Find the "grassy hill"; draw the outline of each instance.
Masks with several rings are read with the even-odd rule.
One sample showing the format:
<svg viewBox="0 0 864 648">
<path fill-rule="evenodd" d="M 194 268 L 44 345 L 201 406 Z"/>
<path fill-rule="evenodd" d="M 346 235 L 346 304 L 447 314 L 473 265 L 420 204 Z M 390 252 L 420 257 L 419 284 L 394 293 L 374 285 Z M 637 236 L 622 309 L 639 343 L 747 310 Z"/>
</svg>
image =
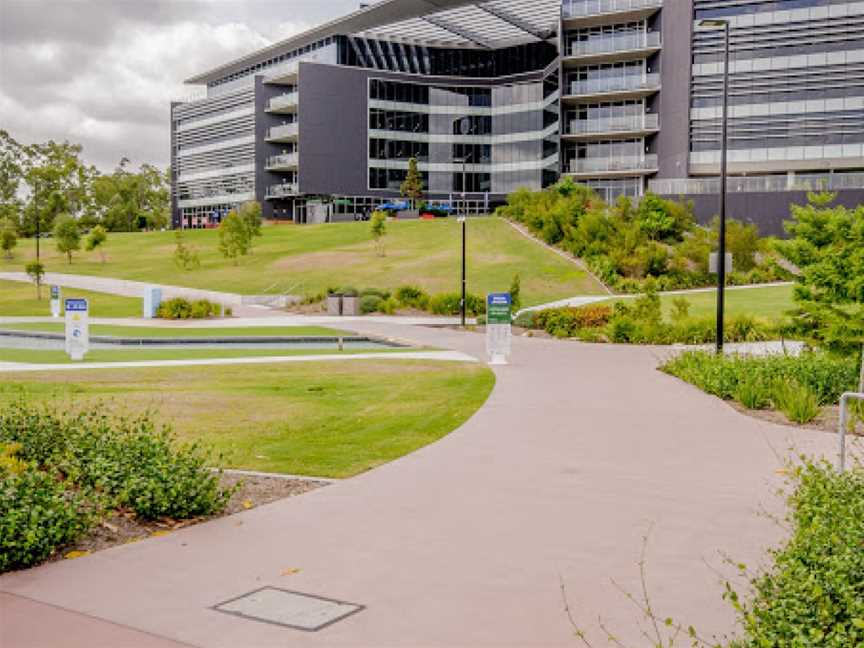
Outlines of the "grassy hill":
<svg viewBox="0 0 864 648">
<path fill-rule="evenodd" d="M 452 220 L 390 222 L 385 242 L 386 257 L 378 257 L 368 222 L 309 226 L 265 226 L 263 238 L 257 240 L 254 252 L 235 266 L 218 254 L 218 232 L 211 230 L 187 231 L 186 242 L 200 252 L 201 269 L 186 272 L 178 270 L 173 263 L 174 232 L 110 234 L 105 250 L 109 261 L 103 265 L 96 253 L 77 252 L 71 265 L 56 251 L 52 241 L 46 239 L 42 254 L 48 271 L 104 276 L 248 294 L 317 294 L 331 287 L 381 288 L 392 289 L 405 284 L 416 284 L 433 293 L 459 290 L 461 255 L 460 225 Z M 501 219 L 485 218 L 468 222 L 469 291 L 478 294 L 508 289 L 514 273 L 521 275 L 523 300 L 527 306 L 582 294 L 601 294 L 603 288 L 575 265 L 520 235 Z M 21 241 L 14 261 L 0 261 L 0 269 L 20 271 L 32 254 L 32 241 Z"/>
<path fill-rule="evenodd" d="M 36 290 L 33 284 L 0 280 L 0 316 L 16 317 L 23 316 L 50 316 L 50 290 L 48 286 L 42 286 L 42 300 L 37 300 Z M 89 301 L 91 316 L 96 317 L 140 317 L 143 310 L 142 299 L 130 298 L 69 288 L 63 288 L 61 298 L 85 298 Z M 20 271 L 21 268 L 11 268 Z"/>
</svg>

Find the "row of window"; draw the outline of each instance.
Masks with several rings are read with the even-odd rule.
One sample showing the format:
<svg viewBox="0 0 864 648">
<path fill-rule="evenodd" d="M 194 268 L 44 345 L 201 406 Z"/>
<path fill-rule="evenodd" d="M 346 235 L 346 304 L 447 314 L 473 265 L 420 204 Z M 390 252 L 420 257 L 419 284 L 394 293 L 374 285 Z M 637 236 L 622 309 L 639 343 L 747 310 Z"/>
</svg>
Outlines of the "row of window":
<svg viewBox="0 0 864 648">
<path fill-rule="evenodd" d="M 330 37 L 289 52 L 278 55 L 259 63 L 250 66 L 212 82 L 208 84 L 208 87 L 215 87 L 226 84 L 241 78 L 252 75 L 258 72 L 264 71 L 277 65 L 300 57 L 313 51 L 326 47 L 334 42 L 334 37 Z"/>
</svg>

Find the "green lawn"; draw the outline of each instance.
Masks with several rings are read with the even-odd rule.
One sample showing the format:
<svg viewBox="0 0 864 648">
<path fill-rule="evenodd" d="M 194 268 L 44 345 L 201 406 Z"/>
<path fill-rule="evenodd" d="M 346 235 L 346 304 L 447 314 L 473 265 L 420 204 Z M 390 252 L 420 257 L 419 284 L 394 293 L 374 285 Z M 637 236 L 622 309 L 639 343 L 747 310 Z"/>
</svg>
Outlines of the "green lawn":
<svg viewBox="0 0 864 648">
<path fill-rule="evenodd" d="M 38 364 L 77 364 L 119 362 L 168 361 L 181 360 L 224 359 L 263 357 L 274 357 L 316 355 L 349 355 L 367 353 L 393 353 L 418 351 L 416 348 L 348 349 L 343 351 L 323 349 L 165 349 L 143 348 L 101 349 L 89 351 L 82 363 L 73 362 L 63 350 L 41 350 L 0 348 L 0 362 L 8 362 Z"/>
<path fill-rule="evenodd" d="M 370 223 L 264 227 L 264 237 L 256 241 L 255 251 L 236 266 L 222 258 L 217 249 L 218 233 L 213 230 L 187 231 L 187 243 L 199 250 L 201 269 L 188 272 L 178 271 L 171 260 L 175 245 L 173 232 L 110 234 L 106 248 L 108 263 L 101 264 L 97 253 L 77 253 L 71 266 L 52 246 L 45 246 L 44 261 L 49 271 L 95 275 L 248 294 L 318 294 L 329 287 L 394 288 L 404 284 L 416 284 L 433 293 L 459 290 L 461 263 L 460 227 L 454 218 L 431 221 L 388 222 L 385 241 L 386 257 L 379 257 L 370 235 Z M 519 234 L 502 219 L 485 218 L 468 221 L 469 291 L 478 294 L 508 290 L 514 273 L 521 275 L 523 300 L 527 306 L 582 294 L 601 294 L 603 289 L 577 266 Z M 21 270 L 27 253 L 20 252 L 14 263 L 0 261 L 1 270 Z M 29 250 L 32 246 L 23 241 L 18 250 Z"/>
<path fill-rule="evenodd" d="M 406 361 L 358 361 L 349 363 L 304 363 L 300 364 L 86 371 L 70 373 L 6 374 L 0 384 L 0 402 L 18 399 L 25 395 L 39 401 L 81 407 L 95 400 L 109 400 L 118 413 L 154 412 L 161 421 L 170 422 L 184 440 L 202 440 L 223 454 L 225 467 L 336 477 L 349 477 L 397 458 L 444 437 L 471 417 L 486 400 L 494 384 L 494 375 L 486 367 L 470 364 Z"/>
<path fill-rule="evenodd" d="M 782 317 L 785 313 L 794 307 L 793 286 L 771 286 L 767 287 L 727 290 L 726 295 L 726 314 L 732 316 L 747 315 L 769 319 Z M 690 315 L 696 317 L 707 317 L 716 315 L 716 290 L 708 292 L 693 293 L 684 295 L 662 295 L 661 299 L 665 315 L 668 317 L 672 310 L 672 305 L 675 299 L 684 298 L 691 304 Z M 614 303 L 614 299 L 606 303 Z"/>
<path fill-rule="evenodd" d="M 318 326 L 301 326 L 279 327 L 267 326 L 212 328 L 187 328 L 183 326 L 156 327 L 121 326 L 96 324 L 90 326 L 90 335 L 129 338 L 180 338 L 243 337 L 333 337 L 355 335 L 350 332 Z M 0 330 L 13 331 L 29 331 L 63 333 L 65 324 L 58 322 L 0 324 Z"/>
<path fill-rule="evenodd" d="M 42 287 L 42 300 L 37 300 L 35 286 L 27 283 L 0 280 L 0 316 L 17 317 L 42 316 L 50 316 L 50 290 L 48 286 Z M 85 298 L 89 300 L 91 317 L 140 317 L 142 313 L 142 299 L 122 297 L 108 294 L 68 288 L 62 288 L 62 298 Z M 7 270 L 21 271 L 22 267 L 8 267 Z"/>
</svg>

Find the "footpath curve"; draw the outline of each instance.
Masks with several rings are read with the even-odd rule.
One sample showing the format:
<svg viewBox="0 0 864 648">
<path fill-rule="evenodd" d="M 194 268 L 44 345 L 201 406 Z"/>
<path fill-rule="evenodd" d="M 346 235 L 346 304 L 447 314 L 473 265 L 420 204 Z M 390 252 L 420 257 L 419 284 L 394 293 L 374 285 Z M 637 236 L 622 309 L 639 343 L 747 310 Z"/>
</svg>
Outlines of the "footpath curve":
<svg viewBox="0 0 864 648">
<path fill-rule="evenodd" d="M 165 641 L 165 647 L 185 644 L 210 648 L 308 646 L 578 646 L 562 604 L 562 584 L 574 616 L 600 646 L 607 639 L 596 629 L 599 615 L 625 644 L 643 646 L 639 614 L 610 581 L 636 593 L 640 586 L 637 563 L 646 531 L 652 526 L 647 568 L 654 609 L 710 634 L 734 631 L 733 617 L 712 566 L 724 572 L 720 552 L 752 566 L 760 563 L 765 547 L 780 538 L 781 530 L 759 510 L 782 511 L 774 493 L 782 478 L 777 472 L 787 451 L 831 452 L 832 437 L 747 418 L 723 403 L 655 370 L 663 350 L 516 338 L 513 365 L 496 368 L 497 385 L 487 404 L 465 425 L 441 441 L 393 463 L 305 495 L 155 539 L 0 577 L 0 591 L 41 608 L 3 621 L 14 639 L 3 648 L 30 648 L 20 630 L 27 623 L 51 626 L 44 606 L 55 606 L 127 629 L 131 646 L 138 631 Z M 366 609 L 317 633 L 306 633 L 217 613 L 210 607 L 267 585 L 362 604 Z M 354 326 L 363 334 L 393 335 L 482 357 L 483 336 L 455 331 L 368 323 Z M 80 636 L 62 645 L 98 645 L 99 626 Z"/>
</svg>

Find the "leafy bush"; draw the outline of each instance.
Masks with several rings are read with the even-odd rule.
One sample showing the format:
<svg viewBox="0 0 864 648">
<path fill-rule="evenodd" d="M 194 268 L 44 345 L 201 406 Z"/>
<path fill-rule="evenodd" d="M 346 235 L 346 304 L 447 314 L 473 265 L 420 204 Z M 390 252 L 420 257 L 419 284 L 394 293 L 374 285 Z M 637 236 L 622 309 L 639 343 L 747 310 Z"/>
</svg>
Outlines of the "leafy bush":
<svg viewBox="0 0 864 648">
<path fill-rule="evenodd" d="M 818 398 L 809 388 L 795 381 L 789 381 L 779 380 L 772 386 L 771 399 L 776 409 L 784 413 L 790 421 L 800 424 L 805 424 L 813 420 L 820 414 L 821 410 Z"/>
<path fill-rule="evenodd" d="M 19 403 L 0 409 L 0 443 L 16 443 L 21 445 L 20 457 L 42 471 L 64 475 L 69 484 L 105 501 L 109 507 L 127 507 L 147 519 L 163 517 L 185 518 L 211 514 L 222 509 L 231 493 L 220 490 L 217 476 L 208 469 L 212 458 L 197 445 L 180 445 L 168 429 L 159 429 L 149 416 L 129 420 L 109 417 L 97 406 L 87 412 L 65 416 Z"/>
<path fill-rule="evenodd" d="M 156 317 L 162 319 L 174 320 L 195 319 L 206 319 L 212 317 L 218 317 L 222 314 L 222 309 L 221 305 L 207 300 L 196 300 L 192 301 L 182 298 L 174 298 L 169 300 L 162 302 L 157 310 Z"/>
<path fill-rule="evenodd" d="M 727 584 L 727 596 L 738 612 L 745 636 L 737 645 L 743 648 L 761 648 L 769 646 L 819 646 L 825 648 L 844 648 L 864 645 L 864 552 L 861 544 L 864 537 L 864 471 L 859 467 L 841 474 L 828 465 L 808 462 L 792 471 L 794 490 L 789 498 L 791 537 L 783 546 L 773 551 L 771 567 L 751 579 L 753 597 L 747 602 Z"/>
<path fill-rule="evenodd" d="M 435 295 L 430 299 L 429 310 L 436 315 L 446 315 L 451 316 L 461 314 L 461 293 L 443 293 Z M 486 304 L 485 299 L 470 293 L 466 295 L 466 313 L 471 316 L 475 316 L 485 314 L 486 310 Z"/>
<path fill-rule="evenodd" d="M 797 357 L 777 355 L 757 357 L 735 355 L 719 356 L 710 352 L 695 351 L 680 354 L 665 364 L 662 369 L 668 373 L 693 384 L 708 393 L 727 400 L 734 399 L 740 383 L 746 381 L 758 381 L 766 385 L 774 385 L 778 383 L 797 383 L 811 392 L 820 406 L 838 403 L 842 394 L 855 388 L 858 380 L 857 357 L 838 356 L 822 352 L 807 352 Z"/>
<path fill-rule="evenodd" d="M 395 294 L 397 301 L 403 306 L 420 310 L 426 310 L 429 306 L 430 299 L 429 295 L 420 288 L 415 286 L 406 285 L 398 288 Z"/>
<path fill-rule="evenodd" d="M 93 517 L 82 495 L 65 489 L 64 483 L 51 473 L 40 471 L 30 465 L 23 469 L 14 471 L 0 469 L 0 572 L 32 566 L 46 560 L 59 548 L 74 541 L 90 528 Z"/>
<path fill-rule="evenodd" d="M 361 314 L 369 314 L 379 312 L 384 301 L 380 296 L 372 294 L 366 295 L 360 298 L 360 310 Z"/>
</svg>

